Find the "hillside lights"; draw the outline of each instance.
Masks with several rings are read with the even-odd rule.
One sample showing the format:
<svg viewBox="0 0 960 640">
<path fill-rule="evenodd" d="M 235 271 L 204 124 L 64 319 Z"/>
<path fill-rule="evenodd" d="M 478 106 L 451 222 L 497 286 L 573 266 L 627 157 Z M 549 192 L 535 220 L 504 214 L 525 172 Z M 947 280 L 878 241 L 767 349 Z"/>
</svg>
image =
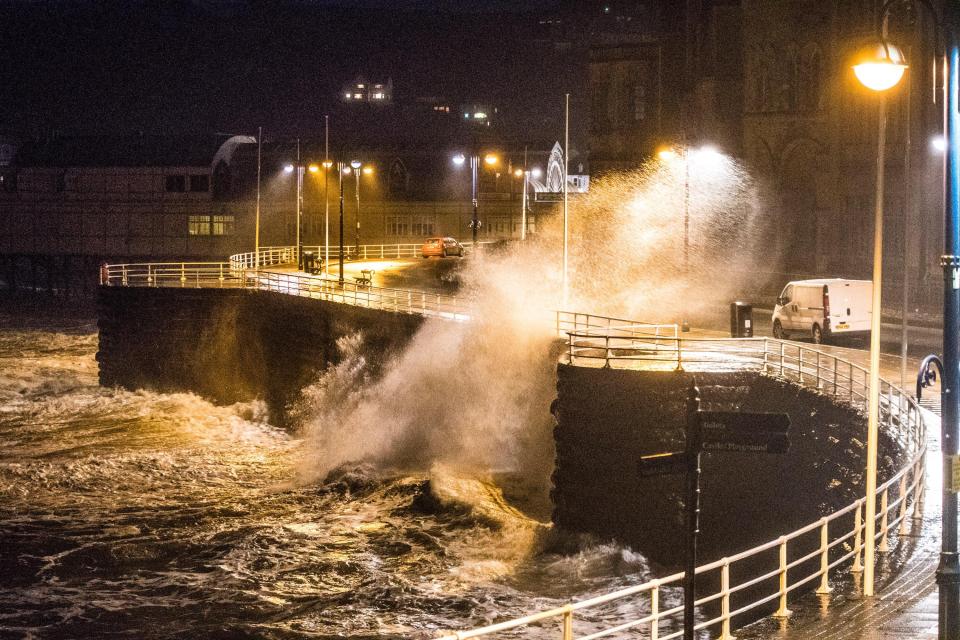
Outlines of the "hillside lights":
<svg viewBox="0 0 960 640">
<path fill-rule="evenodd" d="M 900 48 L 886 41 L 881 41 L 866 46 L 860 49 L 855 56 L 853 68 L 857 79 L 866 87 L 874 91 L 885 91 L 897 85 L 903 76 L 907 66 L 905 58 Z"/>
</svg>

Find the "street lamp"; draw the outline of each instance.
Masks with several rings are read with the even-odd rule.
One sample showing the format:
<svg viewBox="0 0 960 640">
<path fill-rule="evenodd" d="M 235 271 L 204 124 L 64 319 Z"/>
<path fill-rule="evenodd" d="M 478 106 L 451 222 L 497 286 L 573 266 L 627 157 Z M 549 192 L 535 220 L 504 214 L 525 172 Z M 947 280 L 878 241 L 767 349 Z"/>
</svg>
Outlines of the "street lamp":
<svg viewBox="0 0 960 640">
<path fill-rule="evenodd" d="M 478 197 L 477 192 L 478 170 L 480 161 L 480 157 L 477 153 L 473 153 L 470 157 L 471 179 L 471 187 L 472 219 L 470 225 L 472 232 L 472 243 L 475 250 L 477 243 L 478 230 L 481 224 L 478 217 Z M 489 166 L 495 166 L 499 161 L 498 155 L 487 153 L 483 159 L 485 164 Z M 453 156 L 452 160 L 455 165 L 459 167 L 465 165 L 466 159 L 464 154 L 460 153 Z"/>
<path fill-rule="evenodd" d="M 359 259 L 360 245 L 360 179 L 362 163 L 358 160 L 351 160 L 350 165 L 356 178 L 355 194 L 356 200 L 356 218 L 355 241 L 355 247 L 357 252 L 357 256 Z"/>
<path fill-rule="evenodd" d="M 683 263 L 684 277 L 688 287 L 690 283 L 689 246 L 690 209 L 689 205 L 690 197 L 690 164 L 696 157 L 709 160 L 720 158 L 719 151 L 711 145 L 705 145 L 697 149 L 691 149 L 685 144 L 678 147 L 661 147 L 657 153 L 659 158 L 665 162 L 682 161 L 684 173 L 684 192 L 683 216 L 684 220 L 683 247 Z M 691 331 L 686 311 L 686 305 L 684 301 L 681 322 L 681 331 L 686 332 Z M 685 302 L 688 296 L 683 296 Z"/>
<path fill-rule="evenodd" d="M 300 151 L 300 142 L 298 137 L 296 143 L 297 147 L 296 160 L 296 164 L 287 164 L 284 168 L 284 173 L 291 173 L 296 172 L 296 245 L 298 269 L 303 271 L 302 245 L 302 192 L 304 168 L 305 168 L 301 162 Z"/>
<path fill-rule="evenodd" d="M 941 259 L 944 275 L 943 363 L 941 383 L 942 517 L 942 544 L 936 579 L 939 588 L 938 637 L 942 640 L 960 637 L 960 566 L 957 541 L 958 487 L 954 485 L 952 472 L 958 461 L 958 418 L 960 414 L 960 397 L 957 392 L 960 381 L 960 243 L 960 131 L 959 91 L 960 43 L 956 31 L 960 11 L 954 2 L 944 3 L 942 16 L 938 14 L 929 0 L 920 0 L 929 11 L 942 38 L 943 45 L 944 109 L 944 138 L 946 149 L 944 156 L 944 254 Z M 874 380 L 877 374 L 880 306 L 879 257 L 881 245 L 883 154 L 878 159 L 878 198 L 877 202 L 874 259 L 874 296 L 871 345 L 871 384 L 868 440 L 867 501 L 864 595 L 873 595 L 872 556 L 868 581 L 867 551 L 872 554 L 874 517 L 876 457 L 876 424 L 878 393 Z M 902 0 L 885 0 L 880 10 L 881 42 L 860 52 L 855 73 L 865 86 L 880 91 L 894 87 L 907 66 L 901 51 L 884 40 L 891 5 Z M 881 94 L 879 147 L 882 153 L 885 101 Z M 872 451 L 869 440 L 870 435 L 874 439 Z M 869 477 L 872 463 L 874 478 Z"/>
</svg>

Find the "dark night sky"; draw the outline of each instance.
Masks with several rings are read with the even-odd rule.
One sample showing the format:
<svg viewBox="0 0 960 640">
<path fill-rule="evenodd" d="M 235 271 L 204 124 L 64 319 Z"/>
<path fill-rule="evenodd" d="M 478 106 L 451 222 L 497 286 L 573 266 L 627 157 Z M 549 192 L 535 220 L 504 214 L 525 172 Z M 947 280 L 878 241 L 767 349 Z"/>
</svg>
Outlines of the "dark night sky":
<svg viewBox="0 0 960 640">
<path fill-rule="evenodd" d="M 338 113 L 337 89 L 361 72 L 371 81 L 392 76 L 398 103 L 424 95 L 445 95 L 455 104 L 461 100 L 493 101 L 505 111 L 507 121 L 518 130 L 558 124 L 565 90 L 579 98 L 584 75 L 582 54 L 556 53 L 548 44 L 531 42 L 540 15 L 560 2 L 466 2 L 462 0 L 416 0 L 399 4 L 385 0 L 257 2 L 253 0 L 126 0 L 107 2 L 5 2 L 0 5 L 0 38 L 10 55 L 0 56 L 0 134 L 29 135 L 54 131 L 66 133 L 255 131 L 258 125 L 275 132 L 311 134 L 322 129 L 323 113 Z"/>
</svg>

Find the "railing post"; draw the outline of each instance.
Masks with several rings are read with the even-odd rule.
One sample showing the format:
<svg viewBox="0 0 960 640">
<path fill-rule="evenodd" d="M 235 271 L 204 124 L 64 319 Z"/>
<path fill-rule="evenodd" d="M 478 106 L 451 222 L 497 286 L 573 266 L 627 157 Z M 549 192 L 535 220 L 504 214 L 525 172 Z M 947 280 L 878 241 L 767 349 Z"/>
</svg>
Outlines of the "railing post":
<svg viewBox="0 0 960 640">
<path fill-rule="evenodd" d="M 897 534 L 898 536 L 902 536 L 906 535 L 908 531 L 906 514 L 907 502 L 907 482 L 908 474 L 904 473 L 901 477 L 898 494 L 900 498 L 900 504 L 898 514 L 898 518 L 900 522 Z"/>
<path fill-rule="evenodd" d="M 881 538 L 876 551 L 881 553 L 889 551 L 888 538 L 888 494 L 889 488 L 885 487 L 881 495 L 881 515 L 880 534 Z"/>
<path fill-rule="evenodd" d="M 821 360 L 821 355 L 818 350 L 816 353 L 816 389 L 819 390 L 820 388 L 820 382 L 821 378 L 820 374 Z"/>
<path fill-rule="evenodd" d="M 604 336 L 605 342 L 605 361 L 604 368 L 610 368 L 610 359 L 611 355 L 610 350 L 610 335 L 608 334 Z"/>
<path fill-rule="evenodd" d="M 563 614 L 563 627 L 562 636 L 563 640 L 573 640 L 573 630 L 572 626 L 573 622 L 573 611 L 571 606 L 567 605 Z"/>
<path fill-rule="evenodd" d="M 574 341 L 575 339 L 574 334 L 568 334 L 568 356 L 570 364 L 574 364 Z"/>
<path fill-rule="evenodd" d="M 763 372 L 766 373 L 767 371 L 768 361 L 769 339 L 765 337 L 764 342 L 763 351 L 764 349 L 763 358 Z"/>
<path fill-rule="evenodd" d="M 822 595 L 828 594 L 833 591 L 829 584 L 829 550 L 828 519 L 825 517 L 821 519 L 821 534 L 820 549 L 821 561 L 820 565 L 821 579 L 820 583 L 815 594 Z"/>
<path fill-rule="evenodd" d="M 783 378 L 784 374 L 784 363 L 785 349 L 785 345 L 783 341 L 780 342 L 779 365 L 779 377 Z"/>
<path fill-rule="evenodd" d="M 676 371 L 683 371 L 682 360 L 682 352 L 681 339 L 677 338 L 675 342 L 676 346 L 677 356 L 677 364 Z"/>
<path fill-rule="evenodd" d="M 650 592 L 650 607 L 651 617 L 650 640 L 658 640 L 659 632 L 659 580 L 654 580 Z"/>
<path fill-rule="evenodd" d="M 724 557 L 721 569 L 721 584 L 720 588 L 721 596 L 721 634 L 717 640 L 735 640 L 735 637 L 731 634 L 730 595 L 729 562 Z"/>
<path fill-rule="evenodd" d="M 837 384 L 838 364 L 838 360 L 834 355 L 833 357 L 833 394 L 834 398 L 837 394 Z"/>
<path fill-rule="evenodd" d="M 850 572 L 856 573 L 860 573 L 863 569 L 861 561 L 862 539 L 862 515 L 863 499 L 859 499 L 856 504 L 854 530 L 855 534 L 854 541 L 854 562 Z"/>
<path fill-rule="evenodd" d="M 916 520 L 922 519 L 924 507 L 925 487 L 925 467 L 922 460 L 917 460 L 916 466 L 919 468 L 914 471 L 914 475 L 917 486 L 917 491 L 914 502 L 912 518 Z"/>
<path fill-rule="evenodd" d="M 180 277 L 181 287 L 184 287 L 186 282 L 185 264 L 181 262 L 181 273 Z"/>
<path fill-rule="evenodd" d="M 789 617 L 792 613 L 787 607 L 788 584 L 787 565 L 787 539 L 781 536 L 779 548 L 779 605 L 777 610 L 772 617 L 781 618 Z"/>
<path fill-rule="evenodd" d="M 853 401 L 853 366 L 852 362 L 848 362 L 848 369 L 849 373 L 848 382 L 848 400 L 852 405 Z"/>
<path fill-rule="evenodd" d="M 803 353 L 804 349 L 802 347 L 798 347 L 798 377 L 799 383 L 802 387 L 804 381 L 803 374 Z"/>
</svg>

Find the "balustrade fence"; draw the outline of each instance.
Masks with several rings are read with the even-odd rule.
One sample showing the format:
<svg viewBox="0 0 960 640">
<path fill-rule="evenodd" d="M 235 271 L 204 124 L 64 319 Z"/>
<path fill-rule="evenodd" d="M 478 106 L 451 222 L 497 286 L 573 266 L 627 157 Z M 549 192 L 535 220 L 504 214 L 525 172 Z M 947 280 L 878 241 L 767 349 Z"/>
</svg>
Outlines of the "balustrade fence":
<svg viewBox="0 0 960 640">
<path fill-rule="evenodd" d="M 816 594 L 830 593 L 830 571 L 862 572 L 865 497 L 829 515 L 759 546 L 696 568 L 699 585 L 715 585 L 695 602 L 702 616 L 695 629 L 712 631 L 721 640 L 732 640 L 732 619 L 745 614 L 759 615 L 776 606 L 773 617 L 789 617 L 788 600 L 799 589 L 816 584 Z M 663 366 L 726 370 L 733 366 L 752 369 L 809 387 L 859 407 L 866 407 L 868 377 L 866 369 L 819 350 L 772 338 L 700 340 L 634 335 L 626 338 L 621 332 L 634 330 L 611 320 L 615 335 L 599 336 L 596 330 L 604 321 L 596 316 L 584 321 L 559 315 L 557 322 L 577 329 L 568 334 L 567 358 L 571 364 L 611 367 L 627 363 L 655 368 Z M 664 588 L 682 589 L 682 572 L 622 590 L 488 626 L 439 636 L 441 640 L 462 640 L 513 631 L 513 635 L 538 631 L 537 637 L 544 637 L 544 626 L 552 623 L 561 640 L 590 640 L 632 632 L 632 637 L 666 640 L 683 636 L 682 605 L 660 608 Z M 910 520 L 922 518 L 926 432 L 920 408 L 912 398 L 886 381 L 881 382 L 880 420 L 899 441 L 909 461 L 869 498 L 879 502 L 876 512 L 876 550 L 881 553 L 888 552 L 890 537 L 907 534 Z M 638 602 L 647 615 L 579 635 L 575 634 L 575 614 L 611 603 Z"/>
</svg>

